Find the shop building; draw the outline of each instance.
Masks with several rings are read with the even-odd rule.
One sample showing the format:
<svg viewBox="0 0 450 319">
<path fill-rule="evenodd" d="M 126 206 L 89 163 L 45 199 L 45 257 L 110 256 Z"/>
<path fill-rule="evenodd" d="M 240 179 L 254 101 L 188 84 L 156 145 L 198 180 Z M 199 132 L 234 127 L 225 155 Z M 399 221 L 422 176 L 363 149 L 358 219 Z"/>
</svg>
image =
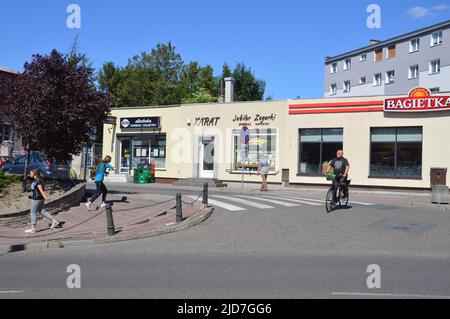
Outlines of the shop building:
<svg viewBox="0 0 450 319">
<path fill-rule="evenodd" d="M 371 40 L 368 46 L 325 59 L 325 80 L 324 97 L 342 97 L 408 94 L 410 90 L 416 87 L 424 87 L 434 92 L 450 91 L 450 20 L 383 41 Z"/>
<path fill-rule="evenodd" d="M 350 177 L 353 185 L 372 187 L 430 188 L 430 173 L 432 168 L 448 168 L 450 164 L 450 93 L 431 94 L 427 89 L 412 90 L 411 95 L 313 99 L 171 106 L 161 107 L 116 108 L 111 111 L 111 122 L 104 126 L 103 156 L 111 154 L 117 177 L 130 181 L 134 168 L 141 163 L 156 162 L 157 182 L 171 183 L 186 179 L 214 179 L 226 182 L 240 182 L 244 168 L 244 182 L 260 182 L 260 178 L 256 175 L 259 159 L 266 154 L 270 162 L 269 182 L 288 185 L 304 184 L 319 185 L 328 184 L 323 175 L 323 166 L 333 158 L 338 149 L 343 149 L 351 165 Z M 240 131 L 243 126 L 249 127 L 251 135 L 248 150 L 243 149 Z M 450 180 L 445 172 L 446 184 L 450 186 Z"/>
</svg>

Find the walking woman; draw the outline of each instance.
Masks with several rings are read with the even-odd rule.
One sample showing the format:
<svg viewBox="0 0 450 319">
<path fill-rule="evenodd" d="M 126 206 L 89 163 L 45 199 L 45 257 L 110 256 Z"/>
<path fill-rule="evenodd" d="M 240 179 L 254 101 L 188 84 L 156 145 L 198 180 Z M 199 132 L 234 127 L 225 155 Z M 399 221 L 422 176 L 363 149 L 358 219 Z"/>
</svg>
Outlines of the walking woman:
<svg viewBox="0 0 450 319">
<path fill-rule="evenodd" d="M 31 228 L 26 230 L 25 229 L 25 233 L 32 234 L 36 233 L 37 214 L 40 213 L 43 217 L 52 222 L 50 229 L 53 229 L 61 223 L 49 213 L 45 209 L 45 202 L 49 200 L 44 188 L 43 179 L 41 172 L 37 169 L 31 171 L 29 176 L 33 179 L 32 186 L 31 184 L 32 195 L 30 198 L 32 199 L 30 212 L 31 216 Z"/>
<path fill-rule="evenodd" d="M 107 206 L 106 202 L 107 192 L 108 192 L 106 187 L 104 183 L 104 178 L 107 173 L 107 169 L 115 170 L 114 169 L 114 168 L 110 163 L 112 159 L 110 156 L 106 156 L 98 165 L 95 176 L 96 191 L 95 195 L 91 198 L 90 198 L 86 204 L 87 208 L 89 209 L 91 204 L 96 200 L 102 195 L 102 202 L 101 207 L 104 208 Z"/>
<path fill-rule="evenodd" d="M 261 175 L 262 179 L 261 191 L 268 191 L 267 186 L 267 178 L 269 170 L 269 160 L 267 155 L 265 153 L 260 161 L 258 169 L 258 176 Z"/>
</svg>

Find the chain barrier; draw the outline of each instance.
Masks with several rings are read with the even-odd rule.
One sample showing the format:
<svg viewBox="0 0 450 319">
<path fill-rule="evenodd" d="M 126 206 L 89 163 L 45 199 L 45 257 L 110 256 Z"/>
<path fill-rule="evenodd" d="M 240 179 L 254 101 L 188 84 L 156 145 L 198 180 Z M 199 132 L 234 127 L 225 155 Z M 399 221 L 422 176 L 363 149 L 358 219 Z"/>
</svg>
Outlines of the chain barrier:
<svg viewBox="0 0 450 319">
<path fill-rule="evenodd" d="M 182 204 L 183 203 L 187 205 L 192 205 L 198 201 L 202 196 L 204 192 L 202 191 L 199 195 L 195 200 L 191 202 L 187 202 L 182 200 Z"/>
<path fill-rule="evenodd" d="M 37 238 L 50 237 L 64 232 L 70 230 L 90 221 L 99 216 L 105 212 L 105 210 L 103 210 L 98 213 L 79 223 L 63 229 L 59 231 L 48 234 L 37 235 L 29 236 L 8 236 L 0 235 L 0 238 L 9 239 L 30 239 Z M 115 212 L 124 212 L 128 211 L 156 206 L 174 201 L 177 199 L 172 197 L 172 199 L 164 201 L 138 207 L 131 208 L 129 209 L 115 210 Z M 199 200 L 203 194 L 203 190 L 194 202 L 187 202 L 181 201 L 187 205 L 192 205 Z M 56 212 L 60 212 L 66 208 L 71 208 L 66 205 L 61 208 L 56 209 L 48 212 L 51 214 Z"/>
</svg>

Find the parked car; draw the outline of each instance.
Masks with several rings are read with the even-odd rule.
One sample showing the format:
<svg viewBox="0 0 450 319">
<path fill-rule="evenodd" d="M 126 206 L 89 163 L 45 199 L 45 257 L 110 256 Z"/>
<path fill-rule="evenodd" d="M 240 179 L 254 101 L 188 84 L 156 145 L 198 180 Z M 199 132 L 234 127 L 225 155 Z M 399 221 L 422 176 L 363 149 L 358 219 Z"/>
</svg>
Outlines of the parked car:
<svg viewBox="0 0 450 319">
<path fill-rule="evenodd" d="M 14 157 L 10 156 L 0 156 L 0 169 L 4 166 L 8 164 L 14 163 Z"/>
<path fill-rule="evenodd" d="M 51 176 L 54 172 L 53 166 L 51 162 L 47 161 L 42 155 L 36 154 L 30 154 L 28 165 L 28 174 L 32 170 L 39 169 L 44 176 L 47 177 Z M 19 174 L 17 175 L 23 174 L 24 167 L 25 163 L 25 159 L 26 155 L 22 155 L 13 161 L 15 162 L 4 165 L 1 169 L 6 173 L 13 174 Z"/>
</svg>

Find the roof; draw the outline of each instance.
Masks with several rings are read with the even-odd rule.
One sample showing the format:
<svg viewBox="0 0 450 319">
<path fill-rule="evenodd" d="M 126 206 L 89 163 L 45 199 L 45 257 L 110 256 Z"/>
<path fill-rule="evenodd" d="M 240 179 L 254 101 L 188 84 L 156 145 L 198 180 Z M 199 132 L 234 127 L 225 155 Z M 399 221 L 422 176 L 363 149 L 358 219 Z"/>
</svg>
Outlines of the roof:
<svg viewBox="0 0 450 319">
<path fill-rule="evenodd" d="M 15 75 L 19 74 L 19 72 L 15 70 L 3 67 L 0 67 L 0 72 L 10 73 L 13 74 L 17 74 Z"/>
<path fill-rule="evenodd" d="M 423 35 L 442 28 L 450 27 L 450 20 L 448 20 L 443 22 L 424 28 L 395 37 L 382 41 L 376 44 L 372 44 L 355 50 L 332 57 L 325 57 L 325 63 L 335 62 L 349 56 L 352 56 L 364 53 L 368 51 L 372 51 L 377 49 L 382 48 L 388 45 L 404 41 L 408 39 Z"/>
</svg>

